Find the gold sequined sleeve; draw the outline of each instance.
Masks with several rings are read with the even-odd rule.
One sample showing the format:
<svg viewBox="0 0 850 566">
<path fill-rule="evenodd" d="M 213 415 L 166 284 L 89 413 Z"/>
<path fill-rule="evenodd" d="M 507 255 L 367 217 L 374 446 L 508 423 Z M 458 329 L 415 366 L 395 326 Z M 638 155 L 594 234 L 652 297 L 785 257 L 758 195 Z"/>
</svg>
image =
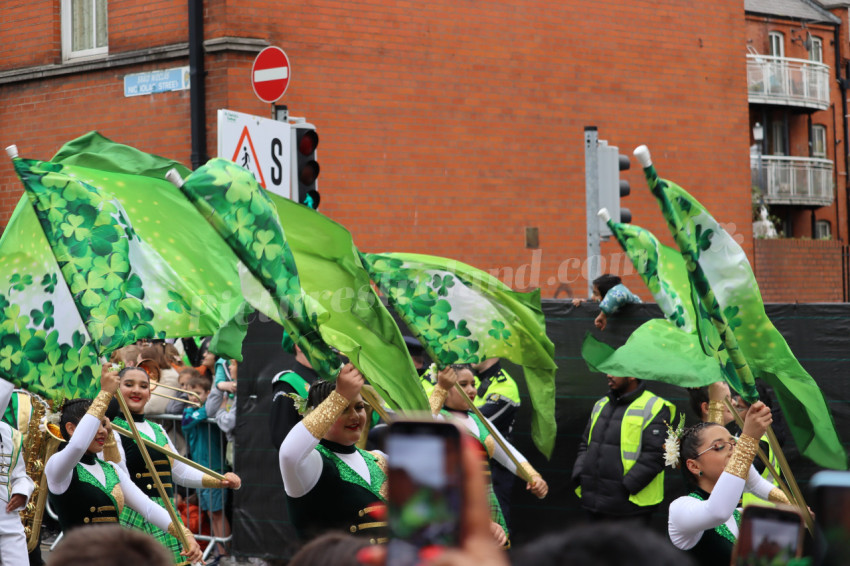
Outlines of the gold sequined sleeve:
<svg viewBox="0 0 850 566">
<path fill-rule="evenodd" d="M 315 438 L 322 439 L 336 420 L 345 410 L 351 402 L 335 390 L 302 420 L 305 427 L 311 434 Z"/>
<path fill-rule="evenodd" d="M 202 477 L 202 486 L 206 488 L 221 488 L 223 483 L 219 479 L 207 474 Z"/>
<path fill-rule="evenodd" d="M 439 385 L 435 385 L 429 398 L 430 409 L 432 414 L 438 414 L 444 405 L 449 392 Z"/>
<path fill-rule="evenodd" d="M 525 461 L 526 462 L 520 462 L 519 467 L 524 473 L 523 478 L 527 477 L 532 480 L 535 476 L 542 477 L 542 475 L 534 469 L 529 462 Z"/>
<path fill-rule="evenodd" d="M 708 422 L 714 423 L 718 424 L 722 426 L 725 425 L 724 418 L 724 403 L 721 401 L 713 400 L 709 402 L 708 409 Z"/>
<path fill-rule="evenodd" d="M 785 493 L 778 487 L 774 487 L 769 494 L 768 500 L 774 503 L 778 503 L 791 504 Z"/>
<path fill-rule="evenodd" d="M 167 532 L 173 536 L 179 539 L 179 533 L 178 529 L 182 530 L 187 539 L 191 539 L 194 535 L 188 528 L 181 524 L 176 524 L 173 522 L 168 525 Z"/>
<path fill-rule="evenodd" d="M 91 404 L 87 412 L 89 414 L 95 417 L 99 420 L 103 418 L 110 402 L 112 398 L 113 394 L 106 391 L 100 391 Z"/>
<path fill-rule="evenodd" d="M 746 435 L 741 435 L 739 439 L 732 455 L 725 468 L 725 472 L 729 473 L 745 480 L 747 479 L 751 465 L 757 452 L 758 446 L 758 440 Z"/>
</svg>

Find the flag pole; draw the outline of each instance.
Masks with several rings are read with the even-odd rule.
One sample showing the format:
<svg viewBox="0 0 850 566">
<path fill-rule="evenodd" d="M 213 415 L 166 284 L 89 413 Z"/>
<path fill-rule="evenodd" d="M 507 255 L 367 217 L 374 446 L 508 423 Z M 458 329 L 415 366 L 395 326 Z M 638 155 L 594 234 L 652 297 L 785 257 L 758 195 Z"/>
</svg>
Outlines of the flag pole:
<svg viewBox="0 0 850 566">
<path fill-rule="evenodd" d="M 121 407 L 123 413 L 130 427 L 131 432 L 148 469 L 151 473 L 151 477 L 163 502 L 163 505 L 175 527 L 175 531 L 184 549 L 188 551 L 189 547 L 188 540 L 182 528 L 182 523 L 178 517 L 171 503 L 171 499 L 167 495 L 165 489 L 144 443 L 133 420 L 133 416 L 119 388 L 115 395 Z"/>
<path fill-rule="evenodd" d="M 175 452 L 164 446 L 161 446 L 147 439 L 143 438 L 142 439 L 146 446 L 198 470 L 221 481 L 227 480 L 223 475 L 199 464 L 186 457 Z M 118 425 L 112 423 L 111 428 L 121 435 L 130 438 L 135 438 L 132 432 Z"/>
<path fill-rule="evenodd" d="M 389 414 L 382 405 L 382 400 L 380 397 L 371 385 L 368 384 L 361 389 L 361 395 L 364 399 L 381 418 L 388 424 L 393 421 Z"/>
<path fill-rule="evenodd" d="M 651 160 L 650 152 L 644 144 L 635 149 L 634 154 L 644 170 L 645 176 L 651 192 L 659 203 L 672 235 L 685 259 L 693 287 L 697 292 L 703 307 L 707 310 L 712 324 L 718 332 L 734 369 L 747 393 L 757 396 L 752 372 L 724 315 L 699 261 L 699 253 L 686 234 L 683 224 L 662 187 L 663 183 L 659 178 Z M 788 463 L 770 425 L 767 429 L 768 438 L 775 452 L 782 472 L 808 524 L 813 526 L 813 521 Z"/>
<path fill-rule="evenodd" d="M 474 403 L 463 390 L 456 380 L 454 386 L 455 390 L 464 398 L 470 408 L 479 419 L 494 439 L 515 465 L 517 470 L 517 474 L 528 483 L 532 483 L 532 478 L 529 477 L 526 471 L 522 466 L 514 454 L 509 450 L 499 434 L 496 433 L 493 426 L 474 404 Z M 458 378 L 456 370 L 452 368 L 456 379 Z"/>
</svg>

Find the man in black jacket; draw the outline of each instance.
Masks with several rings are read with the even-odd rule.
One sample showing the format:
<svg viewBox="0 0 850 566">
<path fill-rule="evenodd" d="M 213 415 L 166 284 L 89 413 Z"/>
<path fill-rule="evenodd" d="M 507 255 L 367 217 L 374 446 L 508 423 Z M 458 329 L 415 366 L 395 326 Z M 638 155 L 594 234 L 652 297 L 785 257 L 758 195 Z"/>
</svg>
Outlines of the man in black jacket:
<svg viewBox="0 0 850 566">
<path fill-rule="evenodd" d="M 572 475 L 583 507 L 594 520 L 639 520 L 648 524 L 652 513 L 663 500 L 665 423 L 672 423 L 676 416 L 676 409 L 672 404 L 648 391 L 638 379 L 631 377 L 616 377 L 608 375 L 609 393 L 595 404 L 589 421 L 582 438 Z"/>
<path fill-rule="evenodd" d="M 293 350 L 295 354 L 295 362 L 290 369 L 280 372 L 272 378 L 272 390 L 273 396 L 271 404 L 269 425 L 271 439 L 276 449 L 279 449 L 282 442 L 289 432 L 302 418 L 296 407 L 295 403 L 290 395 L 295 394 L 306 400 L 308 388 L 318 379 L 318 375 L 299 346 L 293 344 Z"/>
</svg>

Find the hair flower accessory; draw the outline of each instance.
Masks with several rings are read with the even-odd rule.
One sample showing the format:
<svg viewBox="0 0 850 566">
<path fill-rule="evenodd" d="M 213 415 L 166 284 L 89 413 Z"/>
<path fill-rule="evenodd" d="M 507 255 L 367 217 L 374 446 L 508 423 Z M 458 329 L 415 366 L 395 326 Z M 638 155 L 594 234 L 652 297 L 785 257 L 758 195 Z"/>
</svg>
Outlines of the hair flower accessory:
<svg viewBox="0 0 850 566">
<path fill-rule="evenodd" d="M 665 456 L 665 466 L 669 466 L 675 469 L 679 467 L 680 459 L 680 444 L 684 428 L 684 419 L 680 419 L 678 427 L 675 428 L 665 421 L 667 428 L 668 434 L 664 444 Z"/>
</svg>

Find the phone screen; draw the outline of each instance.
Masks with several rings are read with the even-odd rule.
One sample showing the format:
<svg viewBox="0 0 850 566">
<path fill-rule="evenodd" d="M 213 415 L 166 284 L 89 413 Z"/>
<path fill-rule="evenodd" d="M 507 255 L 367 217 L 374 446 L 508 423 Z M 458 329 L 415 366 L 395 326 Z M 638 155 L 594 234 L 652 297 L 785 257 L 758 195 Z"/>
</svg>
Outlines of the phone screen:
<svg viewBox="0 0 850 566">
<path fill-rule="evenodd" d="M 736 566 L 757 566 L 763 564 L 785 564 L 788 560 L 800 556 L 803 532 L 803 525 L 801 515 L 792 509 L 754 506 L 749 506 L 744 509 L 736 554 Z"/>
<path fill-rule="evenodd" d="M 816 539 L 816 553 L 818 557 L 817 563 L 826 566 L 846 566 L 850 563 L 850 475 L 846 472 L 826 471 L 817 473 L 812 479 L 811 484 L 814 489 L 815 495 L 813 505 L 817 520 L 818 532 Z"/>
<path fill-rule="evenodd" d="M 412 566 L 422 562 L 419 553 L 420 549 L 430 546 L 457 546 L 459 540 L 460 520 L 462 505 L 462 482 L 460 454 L 460 430 L 452 424 L 438 421 L 420 422 L 395 421 L 390 426 L 385 445 L 388 461 L 389 499 L 388 504 L 388 518 L 391 536 L 388 548 L 388 566 Z"/>
</svg>

